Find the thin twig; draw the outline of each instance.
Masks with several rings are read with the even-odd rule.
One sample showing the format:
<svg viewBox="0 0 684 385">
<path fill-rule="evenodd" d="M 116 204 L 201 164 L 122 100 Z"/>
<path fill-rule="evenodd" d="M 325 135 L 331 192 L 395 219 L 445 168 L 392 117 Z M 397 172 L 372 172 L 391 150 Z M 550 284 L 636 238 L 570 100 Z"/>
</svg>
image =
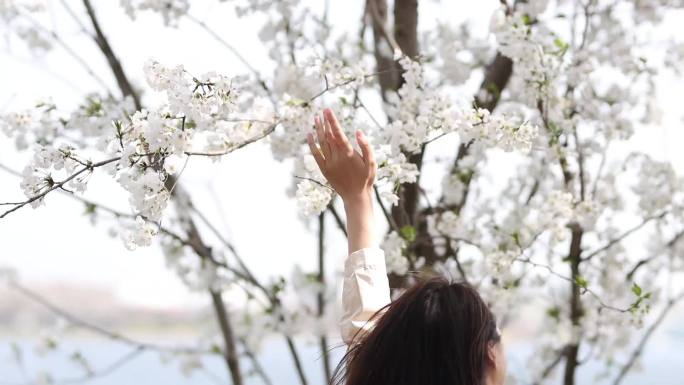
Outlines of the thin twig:
<svg viewBox="0 0 684 385">
<path fill-rule="evenodd" d="M 582 258 L 583 261 L 589 260 L 598 254 L 610 248 L 616 244 L 620 242 L 630 235 L 637 231 L 653 220 L 661 219 L 668 214 L 668 211 L 664 211 L 659 214 L 651 216 L 644 218 L 642 222 L 635 226 L 629 229 L 620 235 L 612 239 L 603 246 L 589 253 L 589 254 Z"/>
<path fill-rule="evenodd" d="M 378 188 L 375 186 L 373 186 L 374 191 L 376 199 L 380 207 L 383 214 L 387 221 L 390 228 L 394 230 L 395 231 L 400 232 L 400 230 L 398 226 L 394 220 L 389 214 L 382 201 Z"/>
<path fill-rule="evenodd" d="M 293 175 L 293 177 L 297 179 L 306 180 L 314 183 L 329 190 L 333 192 L 335 192 L 335 191 L 332 187 L 328 186 L 323 183 L 316 180 L 312 178 Z"/>
<path fill-rule="evenodd" d="M 244 353 L 252 363 L 252 370 L 261 378 L 265 385 L 272 385 L 272 382 L 265 370 L 261 364 L 252 350 L 248 347 L 247 343 L 243 338 L 239 338 L 239 342 L 242 344 Z"/>
<path fill-rule="evenodd" d="M 670 299 L 657 318 L 644 334 L 636 348 L 631 354 L 627 362 L 622 366 L 618 375 L 612 385 L 619 385 L 633 366 L 643 351 L 650 338 L 676 304 L 684 298 L 684 291 L 675 297 Z"/>
<path fill-rule="evenodd" d="M 21 16 L 32 22 L 33 26 L 42 31 L 50 36 L 64 49 L 66 53 L 74 59 L 85 69 L 86 73 L 92 77 L 106 92 L 110 97 L 112 94 L 104 80 L 98 76 L 83 58 L 73 49 L 68 45 L 66 43 L 56 31 L 50 30 L 38 22 L 29 15 L 24 13 Z"/>
<path fill-rule="evenodd" d="M 271 91 L 263 78 L 257 69 L 251 65 L 249 61 L 234 47 L 230 44 L 204 22 L 187 13 L 187 19 L 196 24 L 232 53 L 242 64 L 254 74 L 257 81 L 264 90 L 269 96 L 273 105 L 277 106 L 276 102 L 273 98 Z"/>
<path fill-rule="evenodd" d="M 58 316 L 66 320 L 73 325 L 79 327 L 89 330 L 112 340 L 130 345 L 143 350 L 150 350 L 162 352 L 166 352 L 188 354 L 215 354 L 209 350 L 204 351 L 198 349 L 185 347 L 179 348 L 138 341 L 117 332 L 111 331 L 90 322 L 84 320 L 62 309 L 37 293 L 16 282 L 11 282 L 9 286 L 24 296 L 46 308 Z"/>
<path fill-rule="evenodd" d="M 286 335 L 285 337 L 287 345 L 293 359 L 294 363 L 301 385 L 307 385 L 308 383 L 307 379 L 302 366 L 301 361 L 294 342 L 291 337 Z"/>
<path fill-rule="evenodd" d="M 244 147 L 250 144 L 258 141 L 264 138 L 273 132 L 277 126 L 279 122 L 274 122 L 269 128 L 259 135 L 238 144 L 232 147 L 225 151 L 219 152 L 212 152 L 190 151 L 186 151 L 184 155 L 193 156 L 203 156 L 214 157 L 226 155 L 234 151 Z"/>
<path fill-rule="evenodd" d="M 334 206 L 332 200 L 331 203 L 328 205 L 328 209 L 332 214 L 339 229 L 341 230 L 345 237 L 349 237 L 346 229 L 346 225 L 337 211 Z"/>
<path fill-rule="evenodd" d="M 542 268 L 547 270 L 551 274 L 559 278 L 572 283 L 576 283 L 573 279 L 556 272 L 551 266 L 532 261 L 530 258 L 517 258 L 513 261 L 516 261 L 526 263 L 534 267 Z M 623 313 L 629 312 L 632 309 L 628 308 L 620 308 L 610 305 L 606 304 L 597 293 L 593 290 L 587 287 L 582 287 L 582 293 L 589 293 L 593 297 L 594 297 L 601 307 L 618 312 Z"/>
<path fill-rule="evenodd" d="M 131 361 L 141 354 L 145 350 L 139 347 L 137 347 L 125 354 L 109 365 L 98 371 L 93 371 L 79 377 L 53 380 L 48 383 L 55 385 L 69 385 L 85 383 L 97 378 L 102 378 L 114 372 L 122 367 L 127 363 Z M 19 382 L 6 382 L 2 381 L 0 385 L 33 385 L 37 383 L 35 381 Z"/>
<path fill-rule="evenodd" d="M 82 168 L 62 181 L 54 183 L 50 188 L 40 193 L 17 205 L 13 208 L 6 211 L 0 215 L 0 219 L 5 217 L 9 214 L 37 200 L 41 199 L 54 190 L 62 188 L 62 186 L 75 178 L 82 173 L 87 171 L 91 171 L 96 168 L 117 161 L 121 159 L 121 157 L 115 157 L 95 163 L 90 164 L 87 166 Z"/>
</svg>

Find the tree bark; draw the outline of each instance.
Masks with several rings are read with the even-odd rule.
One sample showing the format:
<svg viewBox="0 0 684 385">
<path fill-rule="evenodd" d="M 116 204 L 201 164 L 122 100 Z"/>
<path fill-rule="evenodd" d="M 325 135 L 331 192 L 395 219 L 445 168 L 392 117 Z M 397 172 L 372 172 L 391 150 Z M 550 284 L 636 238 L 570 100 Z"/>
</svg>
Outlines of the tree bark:
<svg viewBox="0 0 684 385">
<path fill-rule="evenodd" d="M 101 28 L 94 10 L 89 0 L 83 0 L 83 2 L 95 32 L 94 40 L 104 55 L 116 79 L 118 86 L 124 97 L 130 96 L 133 99 L 135 107 L 138 111 L 142 106 L 138 95 L 134 90 L 120 62 L 115 54 Z"/>
<path fill-rule="evenodd" d="M 107 61 L 116 79 L 120 90 L 123 96 L 132 98 L 136 109 L 142 108 L 139 96 L 133 88 L 121 64 L 113 50 L 106 36 L 102 30 L 96 14 L 89 0 L 83 0 L 88 16 L 95 31 L 94 39 Z M 188 237 L 196 254 L 203 259 L 212 258 L 212 250 L 203 241 L 193 220 L 185 210 L 184 201 L 190 202 L 190 197 L 179 184 L 176 177 L 171 176 L 165 181 L 165 186 L 171 193 L 171 197 L 179 208 L 179 214 L 188 223 Z M 239 385 L 243 383 L 236 352 L 234 335 L 229 323 L 229 319 L 219 293 L 211 292 L 215 310 L 220 324 L 225 346 L 224 357 L 234 384 Z"/>
<path fill-rule="evenodd" d="M 417 28 L 418 24 L 418 0 L 395 0 L 394 11 L 394 33 L 395 39 L 404 54 L 409 57 L 414 59 L 418 57 L 419 52 Z"/>
<path fill-rule="evenodd" d="M 382 100 L 386 101 L 388 91 L 394 90 L 399 76 L 392 52 L 387 52 L 383 47 L 391 49 L 390 44 L 386 39 L 387 11 L 387 0 L 367 0 L 365 13 L 370 16 L 374 39 L 374 55 L 376 62 L 376 71 L 378 74 L 378 80 L 380 85 Z"/>
<path fill-rule="evenodd" d="M 579 282 L 580 275 L 581 251 L 581 246 L 583 231 L 581 227 L 577 224 L 571 224 L 571 230 L 572 234 L 571 237 L 570 248 L 568 256 L 568 261 L 570 265 L 571 275 L 570 317 L 571 322 L 574 328 L 579 326 L 583 315 L 583 311 L 580 297 L 581 293 L 581 288 Z M 564 385 L 574 385 L 576 369 L 578 365 L 579 339 L 568 346 L 566 352 L 566 362 L 564 376 Z"/>
<path fill-rule="evenodd" d="M 512 74 L 513 66 L 512 60 L 498 53 L 485 70 L 485 76 L 480 86 L 478 94 L 475 96 L 474 105 L 477 108 L 484 108 L 490 111 L 494 111 L 500 100 L 502 91 L 505 89 Z M 435 246 L 428 236 L 427 231 L 427 216 L 436 213 L 429 208 L 425 208 L 417 217 L 417 231 L 418 237 L 423 237 L 428 240 L 422 244 L 416 249 L 417 253 L 426 259 L 426 266 L 431 266 L 436 262 L 442 258 L 435 249 Z M 438 213 L 446 211 L 453 211 L 459 216 L 466 203 L 469 194 L 471 182 L 474 174 L 471 172 L 466 172 L 463 179 L 464 189 L 463 196 L 458 204 L 445 206 Z M 458 148 L 454 162 L 450 170 L 450 174 L 454 174 L 459 172 L 459 164 L 462 159 L 469 154 L 470 143 L 461 143 Z M 444 202 L 443 195 L 439 200 L 440 204 Z"/>
<path fill-rule="evenodd" d="M 225 348 L 223 355 L 225 361 L 230 370 L 231 379 L 233 385 L 242 385 L 243 381 L 240 370 L 239 359 L 235 342 L 235 338 L 231 324 L 222 298 L 220 293 L 210 289 L 210 291 L 212 302 L 223 337 Z"/>
<path fill-rule="evenodd" d="M 324 255 L 325 245 L 324 241 L 325 235 L 325 211 L 318 216 L 319 227 L 318 242 L 318 273 L 317 277 L 318 281 L 321 286 L 321 290 L 317 296 L 318 316 L 320 320 L 324 314 L 325 308 L 325 299 L 324 295 L 325 289 L 325 272 Z M 332 374 L 331 370 L 327 339 L 324 331 L 323 330 L 319 340 L 319 344 L 323 360 L 323 366 L 326 383 L 330 382 Z"/>
</svg>

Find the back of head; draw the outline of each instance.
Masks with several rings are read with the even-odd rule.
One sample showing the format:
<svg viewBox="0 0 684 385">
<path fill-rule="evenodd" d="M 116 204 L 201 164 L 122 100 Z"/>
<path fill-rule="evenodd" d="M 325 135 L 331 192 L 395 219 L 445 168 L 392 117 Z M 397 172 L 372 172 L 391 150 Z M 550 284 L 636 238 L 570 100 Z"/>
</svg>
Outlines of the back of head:
<svg viewBox="0 0 684 385">
<path fill-rule="evenodd" d="M 340 385 L 479 385 L 484 383 L 488 344 L 498 342 L 499 336 L 494 317 L 475 289 L 465 284 L 451 283 L 443 278 L 433 278 L 418 283 L 409 289 L 390 305 L 384 314 L 378 318 L 375 327 L 349 350 L 339 365 L 333 382 Z"/>
</svg>

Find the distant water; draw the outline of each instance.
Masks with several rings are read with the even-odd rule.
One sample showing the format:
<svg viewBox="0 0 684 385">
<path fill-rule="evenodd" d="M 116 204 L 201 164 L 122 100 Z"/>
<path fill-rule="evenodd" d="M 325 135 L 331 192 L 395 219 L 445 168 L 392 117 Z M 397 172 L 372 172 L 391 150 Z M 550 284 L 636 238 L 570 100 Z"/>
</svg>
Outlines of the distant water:
<svg viewBox="0 0 684 385">
<path fill-rule="evenodd" d="M 219 357 L 204 358 L 202 362 L 206 370 L 197 370 L 187 377 L 181 374 L 180 364 L 176 359 L 166 363 L 161 361 L 159 354 L 152 352 L 143 352 L 134 359 L 105 375 L 89 380 L 86 384 L 99 385 L 144 385 L 149 384 L 172 385 L 229 384 L 224 363 Z M 27 374 L 34 375 L 41 370 L 48 370 L 58 384 L 63 380 L 78 378 L 85 372 L 68 359 L 70 353 L 77 348 L 87 357 L 92 367 L 96 372 L 111 365 L 132 350 L 125 345 L 93 339 L 71 339 L 61 343 L 59 352 L 40 357 L 35 354 L 32 342 L 25 340 L 18 342 L 24 351 L 23 365 Z M 643 371 L 630 374 L 622 384 L 626 385 L 683 385 L 682 369 L 684 365 L 684 329 L 660 333 L 648 346 L 643 357 Z M 283 338 L 274 337 L 266 341 L 259 355 L 259 360 L 268 373 L 274 385 L 300 384 Z M 297 345 L 310 385 L 323 384 L 322 358 L 317 345 L 298 340 Z M 0 340 L 0 385 L 25 384 L 32 379 L 25 376 L 11 359 L 11 349 L 7 337 Z M 512 344 L 507 347 L 510 372 L 521 378 L 525 378 L 525 364 L 532 348 L 527 344 Z M 577 384 L 607 383 L 595 380 L 599 365 L 590 362 L 582 366 L 578 374 Z M 344 347 L 332 348 L 333 367 L 345 352 Z M 257 377 L 248 377 L 246 385 L 259 385 L 264 383 Z M 243 370 L 249 370 L 250 364 L 244 359 L 242 363 Z"/>
</svg>

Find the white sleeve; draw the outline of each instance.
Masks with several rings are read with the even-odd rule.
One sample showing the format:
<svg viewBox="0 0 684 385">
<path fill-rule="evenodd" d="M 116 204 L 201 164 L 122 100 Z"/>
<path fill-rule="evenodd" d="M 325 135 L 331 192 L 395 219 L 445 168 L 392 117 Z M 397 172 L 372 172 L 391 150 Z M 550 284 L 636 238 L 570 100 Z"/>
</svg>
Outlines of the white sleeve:
<svg viewBox="0 0 684 385">
<path fill-rule="evenodd" d="M 349 255 L 345 262 L 342 298 L 343 306 L 343 313 L 340 324 L 342 338 L 346 344 L 350 344 L 359 330 L 363 330 L 359 335 L 369 330 L 373 327 L 374 322 L 369 320 L 376 312 L 390 303 L 390 292 L 385 263 L 385 258 L 383 250 L 379 248 L 365 248 L 356 251 Z"/>
</svg>

